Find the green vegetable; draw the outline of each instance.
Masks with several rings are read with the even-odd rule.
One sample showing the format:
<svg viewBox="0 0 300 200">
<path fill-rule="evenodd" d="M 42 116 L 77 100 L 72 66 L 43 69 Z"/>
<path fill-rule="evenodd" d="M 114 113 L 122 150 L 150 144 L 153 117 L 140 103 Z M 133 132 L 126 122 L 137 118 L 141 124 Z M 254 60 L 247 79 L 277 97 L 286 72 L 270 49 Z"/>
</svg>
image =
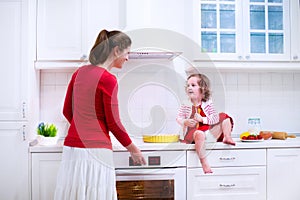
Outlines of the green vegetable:
<svg viewBox="0 0 300 200">
<path fill-rule="evenodd" d="M 38 125 L 37 130 L 38 135 L 41 135 L 45 137 L 55 137 L 57 133 L 57 129 L 55 125 L 53 124 L 45 124 L 42 122 Z"/>
</svg>

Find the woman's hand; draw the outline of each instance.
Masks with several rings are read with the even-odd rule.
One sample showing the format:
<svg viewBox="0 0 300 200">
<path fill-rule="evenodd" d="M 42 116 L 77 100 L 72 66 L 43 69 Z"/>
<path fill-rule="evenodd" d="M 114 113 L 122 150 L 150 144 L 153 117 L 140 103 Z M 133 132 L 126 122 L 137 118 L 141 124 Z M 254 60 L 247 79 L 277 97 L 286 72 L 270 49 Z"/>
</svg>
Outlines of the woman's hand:
<svg viewBox="0 0 300 200">
<path fill-rule="evenodd" d="M 146 163 L 146 161 L 141 152 L 139 148 L 137 146 L 136 147 L 134 143 L 132 143 L 126 147 L 129 152 L 130 152 L 132 160 L 133 160 L 134 164 L 138 164 L 145 165 Z"/>
<path fill-rule="evenodd" d="M 195 127 L 196 126 L 198 122 L 196 120 L 192 119 L 187 119 L 184 121 L 184 125 L 188 127 Z"/>
<path fill-rule="evenodd" d="M 130 152 L 131 156 L 132 159 L 135 164 L 139 164 L 144 165 L 146 164 L 146 162 L 141 152 Z"/>
</svg>

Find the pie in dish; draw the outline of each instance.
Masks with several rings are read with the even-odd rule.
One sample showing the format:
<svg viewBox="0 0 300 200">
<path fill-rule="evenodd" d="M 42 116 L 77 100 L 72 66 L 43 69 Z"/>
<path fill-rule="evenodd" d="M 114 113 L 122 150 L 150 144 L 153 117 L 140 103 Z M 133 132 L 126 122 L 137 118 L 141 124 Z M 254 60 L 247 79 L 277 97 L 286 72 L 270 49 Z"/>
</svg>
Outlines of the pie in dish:
<svg viewBox="0 0 300 200">
<path fill-rule="evenodd" d="M 178 142 L 179 140 L 179 134 L 161 134 L 157 135 L 143 135 L 143 141 L 149 143 L 167 143 Z"/>
</svg>

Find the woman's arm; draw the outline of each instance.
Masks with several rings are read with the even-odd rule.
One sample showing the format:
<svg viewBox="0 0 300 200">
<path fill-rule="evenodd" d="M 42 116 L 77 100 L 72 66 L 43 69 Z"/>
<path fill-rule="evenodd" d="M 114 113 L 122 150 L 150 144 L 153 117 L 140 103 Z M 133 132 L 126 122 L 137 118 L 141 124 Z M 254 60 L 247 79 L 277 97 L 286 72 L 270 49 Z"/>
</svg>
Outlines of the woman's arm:
<svg viewBox="0 0 300 200">
<path fill-rule="evenodd" d="M 117 81 L 115 77 L 111 75 L 106 76 L 108 77 L 103 78 L 101 86 L 102 86 L 103 96 L 104 109 L 105 115 L 106 123 L 108 127 L 109 131 L 111 131 L 118 141 L 125 147 L 131 144 L 132 142 L 122 123 L 120 119 L 119 113 L 118 98 L 117 96 L 118 92 L 118 88 Z"/>
<path fill-rule="evenodd" d="M 70 123 L 71 123 L 73 116 L 73 89 L 75 78 L 77 74 L 77 72 L 75 72 L 72 76 L 72 77 L 69 83 L 66 94 L 64 102 L 63 110 L 63 114 L 68 121 Z"/>
</svg>

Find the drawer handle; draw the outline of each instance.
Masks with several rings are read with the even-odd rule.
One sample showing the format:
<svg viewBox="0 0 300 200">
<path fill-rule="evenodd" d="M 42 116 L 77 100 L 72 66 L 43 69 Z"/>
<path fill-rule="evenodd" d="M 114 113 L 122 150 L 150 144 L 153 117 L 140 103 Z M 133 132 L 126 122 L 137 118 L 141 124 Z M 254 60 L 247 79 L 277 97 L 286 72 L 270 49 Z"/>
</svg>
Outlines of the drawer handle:
<svg viewBox="0 0 300 200">
<path fill-rule="evenodd" d="M 237 186 L 234 184 L 220 184 L 218 185 L 222 188 L 231 188 Z"/>
<path fill-rule="evenodd" d="M 234 157 L 220 157 L 219 160 L 224 161 L 231 161 L 237 159 Z"/>
<path fill-rule="evenodd" d="M 275 155 L 275 157 L 298 157 L 298 155 L 294 154 L 288 154 L 284 155 Z"/>
</svg>

